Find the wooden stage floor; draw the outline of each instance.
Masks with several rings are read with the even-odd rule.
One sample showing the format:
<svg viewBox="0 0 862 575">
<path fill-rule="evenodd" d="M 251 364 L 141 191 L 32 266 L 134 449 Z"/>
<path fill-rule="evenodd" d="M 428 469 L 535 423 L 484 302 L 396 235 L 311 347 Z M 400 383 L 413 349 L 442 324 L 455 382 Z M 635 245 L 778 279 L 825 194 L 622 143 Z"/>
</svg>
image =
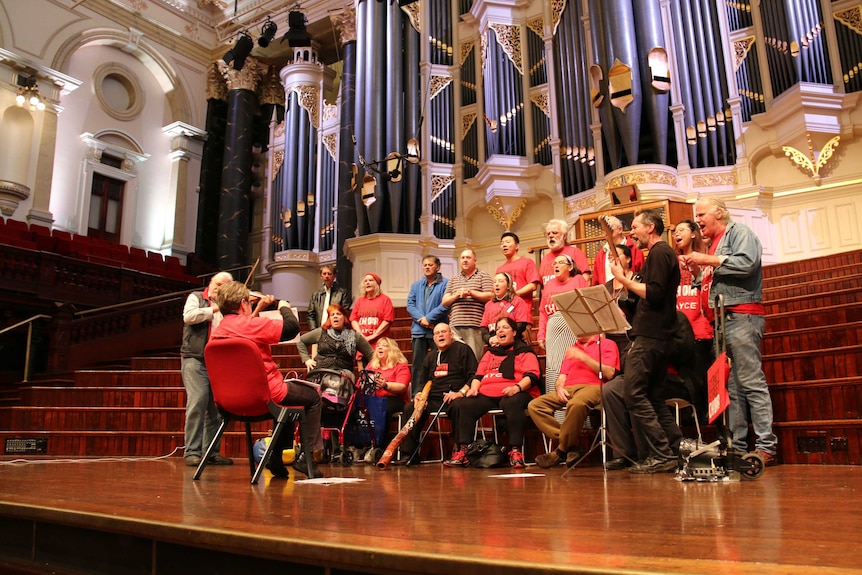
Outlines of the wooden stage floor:
<svg viewBox="0 0 862 575">
<path fill-rule="evenodd" d="M 273 479 L 267 471 L 258 486 L 250 486 L 246 460 L 231 467 L 208 467 L 198 482 L 179 457 L 151 460 L 13 463 L 0 461 L 0 573 L 262 573 L 388 573 L 505 574 L 614 573 L 805 574 L 862 573 L 862 467 L 786 465 L 768 469 L 758 480 L 729 483 L 680 483 L 670 475 L 636 476 L 622 470 L 604 475 L 598 466 L 577 469 L 562 478 L 563 467 L 545 471 L 532 466 L 525 471 L 543 476 L 510 478 L 511 470 L 448 469 L 437 463 L 382 471 L 368 465 L 320 466 L 328 477 L 356 477 L 360 482 L 324 485 Z"/>
</svg>

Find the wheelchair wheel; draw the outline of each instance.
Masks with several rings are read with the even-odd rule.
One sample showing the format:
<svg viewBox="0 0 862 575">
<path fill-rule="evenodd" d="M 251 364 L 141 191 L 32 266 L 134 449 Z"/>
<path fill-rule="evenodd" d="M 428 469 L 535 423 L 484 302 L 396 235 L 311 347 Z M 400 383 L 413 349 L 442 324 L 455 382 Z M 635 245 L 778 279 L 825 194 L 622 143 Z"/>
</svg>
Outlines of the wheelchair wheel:
<svg viewBox="0 0 862 575">
<path fill-rule="evenodd" d="M 762 475 L 765 469 L 765 463 L 762 457 L 756 453 L 746 453 L 740 458 L 743 463 L 741 466 L 740 472 L 742 479 L 752 480 L 757 478 Z"/>
<path fill-rule="evenodd" d="M 341 462 L 342 466 L 347 467 L 351 466 L 354 461 L 354 453 L 349 449 L 345 448 L 341 455 Z"/>
</svg>

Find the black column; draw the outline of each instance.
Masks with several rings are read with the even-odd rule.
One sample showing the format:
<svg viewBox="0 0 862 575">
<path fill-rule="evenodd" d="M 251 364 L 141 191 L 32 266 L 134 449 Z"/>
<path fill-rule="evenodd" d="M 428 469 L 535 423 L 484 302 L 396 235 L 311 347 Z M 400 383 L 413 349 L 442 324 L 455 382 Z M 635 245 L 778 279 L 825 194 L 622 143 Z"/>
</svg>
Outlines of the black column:
<svg viewBox="0 0 862 575">
<path fill-rule="evenodd" d="M 207 102 L 207 112 L 206 123 L 207 139 L 203 146 L 201 163 L 200 186 L 198 198 L 197 230 L 196 234 L 195 253 L 197 260 L 211 267 L 217 267 L 216 247 L 219 217 L 219 199 L 220 195 L 227 105 L 225 101 L 217 98 L 210 98 Z"/>
<path fill-rule="evenodd" d="M 336 238 L 336 262 L 339 284 L 350 292 L 353 284 L 352 273 L 352 263 L 344 254 L 344 240 L 356 236 L 357 222 L 356 206 L 353 195 L 360 193 L 351 187 L 353 159 L 355 155 L 354 133 L 355 125 L 356 55 L 356 40 L 343 44 L 343 72 L 341 84 L 340 137 L 339 147 L 337 231 Z M 362 173 L 360 169 L 356 176 L 361 186 Z"/>
</svg>

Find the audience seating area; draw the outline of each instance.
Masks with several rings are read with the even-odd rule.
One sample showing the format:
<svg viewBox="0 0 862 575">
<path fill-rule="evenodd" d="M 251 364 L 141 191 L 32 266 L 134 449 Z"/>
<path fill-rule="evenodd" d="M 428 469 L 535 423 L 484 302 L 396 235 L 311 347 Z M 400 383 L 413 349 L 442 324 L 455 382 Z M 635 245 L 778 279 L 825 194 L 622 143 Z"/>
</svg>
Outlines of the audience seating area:
<svg viewBox="0 0 862 575">
<path fill-rule="evenodd" d="M 188 275 L 185 267 L 176 256 L 163 256 L 160 252 L 150 251 L 84 235 L 74 234 L 36 224 L 31 224 L 11 218 L 4 220 L 0 217 L 0 243 L 11 245 L 21 248 L 47 252 L 91 262 L 124 268 L 185 281 L 197 281 L 196 277 Z"/>
</svg>

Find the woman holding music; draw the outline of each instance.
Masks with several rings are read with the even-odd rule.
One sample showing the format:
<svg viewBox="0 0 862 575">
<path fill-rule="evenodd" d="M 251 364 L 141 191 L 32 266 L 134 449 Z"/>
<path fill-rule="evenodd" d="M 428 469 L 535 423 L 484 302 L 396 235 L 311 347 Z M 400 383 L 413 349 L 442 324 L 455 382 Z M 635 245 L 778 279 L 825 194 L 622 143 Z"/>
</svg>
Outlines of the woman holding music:
<svg viewBox="0 0 862 575">
<path fill-rule="evenodd" d="M 443 463 L 450 467 L 465 467 L 470 464 L 466 458 L 467 445 L 472 439 L 476 423 L 482 415 L 493 409 L 502 409 L 507 419 L 510 464 L 513 468 L 520 469 L 525 467 L 524 457 L 521 451 L 527 418 L 526 407 L 531 400 L 540 395 L 539 384 L 540 369 L 538 359 L 530 346 L 516 336 L 518 324 L 511 318 L 502 318 L 497 322 L 496 331 L 498 345 L 487 350 L 480 361 L 474 378 L 467 389 L 461 388 L 462 399 L 452 401 L 449 411 L 457 425 L 453 432 L 456 446 L 451 459 Z"/>
<path fill-rule="evenodd" d="M 546 362 L 545 389 L 546 393 L 555 390 L 555 385 L 566 350 L 575 343 L 575 338 L 562 315 L 558 311 L 551 296 L 580 288 L 588 287 L 584 277 L 570 256 L 566 254 L 560 253 L 553 262 L 554 275 L 543 287 L 539 310 L 539 327 L 537 339 L 540 346 L 546 350 Z"/>
</svg>

